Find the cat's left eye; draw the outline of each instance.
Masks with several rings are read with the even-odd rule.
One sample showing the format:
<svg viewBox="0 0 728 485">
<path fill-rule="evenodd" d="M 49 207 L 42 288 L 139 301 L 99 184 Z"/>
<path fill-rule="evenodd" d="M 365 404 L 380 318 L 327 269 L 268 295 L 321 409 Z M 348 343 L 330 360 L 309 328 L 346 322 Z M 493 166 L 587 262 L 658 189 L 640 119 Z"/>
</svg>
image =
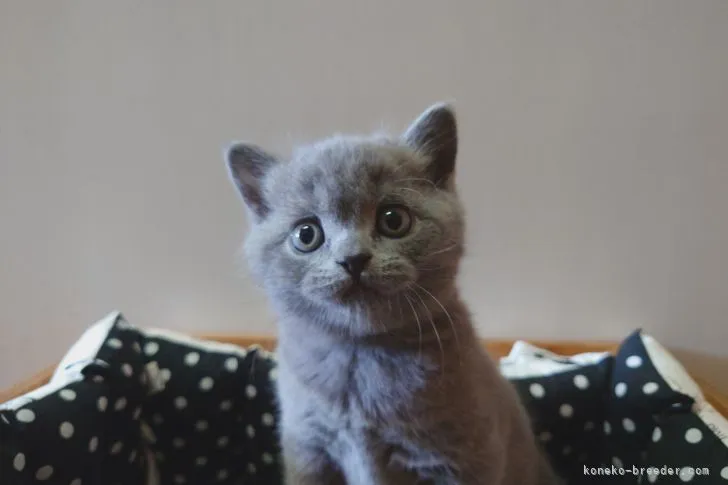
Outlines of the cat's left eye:
<svg viewBox="0 0 728 485">
<path fill-rule="evenodd" d="M 377 221 L 377 228 L 378 232 L 387 237 L 392 238 L 400 238 L 405 236 L 412 229 L 412 217 L 408 209 L 402 206 L 391 205 L 382 207 L 378 212 Z"/>
</svg>

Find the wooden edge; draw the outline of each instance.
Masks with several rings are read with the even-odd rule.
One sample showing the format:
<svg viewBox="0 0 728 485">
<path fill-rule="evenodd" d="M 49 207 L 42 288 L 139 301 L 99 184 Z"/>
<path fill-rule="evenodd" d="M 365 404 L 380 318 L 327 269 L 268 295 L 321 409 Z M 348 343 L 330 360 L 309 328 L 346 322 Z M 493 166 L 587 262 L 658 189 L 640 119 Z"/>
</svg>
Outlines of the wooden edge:
<svg viewBox="0 0 728 485">
<path fill-rule="evenodd" d="M 47 383 L 55 370 L 55 366 L 41 370 L 30 377 L 6 389 L 0 391 L 0 404 L 27 393 Z"/>
<path fill-rule="evenodd" d="M 614 353 L 619 344 L 613 342 L 599 341 L 580 342 L 574 341 L 554 341 L 528 340 L 529 343 L 554 353 L 567 356 L 587 352 L 607 352 Z M 275 350 L 276 338 L 272 336 L 244 336 L 220 334 L 199 334 L 194 336 L 203 339 L 233 344 L 243 347 L 257 345 L 266 350 L 271 351 Z M 48 382 L 54 371 L 54 366 L 43 370 L 28 378 L 0 392 L 0 404 L 24 394 Z M 728 396 L 722 394 L 715 387 L 698 376 L 692 376 L 701 388 L 706 399 L 721 414 L 728 419 Z M 498 358 L 508 354 L 515 340 L 503 340 L 493 339 L 484 341 L 484 345 L 493 357 Z"/>
</svg>

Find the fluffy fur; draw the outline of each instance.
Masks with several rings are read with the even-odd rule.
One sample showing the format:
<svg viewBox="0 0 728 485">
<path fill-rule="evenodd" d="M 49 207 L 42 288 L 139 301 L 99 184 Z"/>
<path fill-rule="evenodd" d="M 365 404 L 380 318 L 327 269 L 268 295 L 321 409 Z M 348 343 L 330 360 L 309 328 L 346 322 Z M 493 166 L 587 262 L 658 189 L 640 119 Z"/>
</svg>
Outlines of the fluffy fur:
<svg viewBox="0 0 728 485">
<path fill-rule="evenodd" d="M 445 104 L 428 108 L 401 137 L 333 137 L 300 149 L 286 162 L 253 145 L 238 142 L 227 153 L 230 173 L 249 210 L 254 225 L 244 246 L 250 267 L 267 292 L 279 318 L 279 396 L 281 408 L 281 434 L 286 478 L 288 485 L 370 485 L 430 483 L 434 484 L 543 485 L 557 482 L 538 449 L 518 397 L 482 349 L 472 327 L 470 314 L 458 295 L 455 282 L 464 242 L 464 215 L 453 182 L 457 145 L 455 113 Z M 405 208 L 412 220 L 411 228 L 403 237 L 389 238 L 376 229 L 383 206 Z M 292 240 L 301 221 L 312 221 L 322 228 L 324 243 L 312 252 L 299 252 Z M 360 275 L 349 274 L 343 264 L 347 257 L 362 254 L 372 257 Z"/>
</svg>

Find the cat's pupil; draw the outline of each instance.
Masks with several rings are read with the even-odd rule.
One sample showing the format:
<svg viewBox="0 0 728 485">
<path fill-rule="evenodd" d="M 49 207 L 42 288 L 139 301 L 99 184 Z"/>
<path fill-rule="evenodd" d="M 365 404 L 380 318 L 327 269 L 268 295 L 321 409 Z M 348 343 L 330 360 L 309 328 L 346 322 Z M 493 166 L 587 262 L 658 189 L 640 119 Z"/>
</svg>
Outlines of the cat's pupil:
<svg viewBox="0 0 728 485">
<path fill-rule="evenodd" d="M 316 230 L 310 225 L 303 225 L 299 230 L 298 239 L 305 245 L 309 245 L 314 242 L 316 235 Z"/>
<path fill-rule="evenodd" d="M 397 211 L 389 210 L 384 213 L 384 222 L 386 226 L 390 229 L 395 230 L 400 228 L 403 224 L 403 218 L 401 214 Z"/>
</svg>

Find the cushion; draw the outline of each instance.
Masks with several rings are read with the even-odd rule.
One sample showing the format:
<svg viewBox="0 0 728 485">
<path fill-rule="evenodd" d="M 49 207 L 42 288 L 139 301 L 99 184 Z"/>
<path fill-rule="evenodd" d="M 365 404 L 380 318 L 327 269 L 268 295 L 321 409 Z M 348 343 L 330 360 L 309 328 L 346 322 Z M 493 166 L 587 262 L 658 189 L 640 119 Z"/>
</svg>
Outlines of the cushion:
<svg viewBox="0 0 728 485">
<path fill-rule="evenodd" d="M 275 361 L 271 354 L 260 348 L 243 349 L 237 346 L 204 341 L 172 332 L 160 330 L 147 330 L 144 338 L 143 353 L 147 362 L 152 388 L 145 403 L 142 419 L 149 446 L 154 454 L 162 483 L 240 483 L 236 482 L 274 484 L 279 482 L 278 451 L 275 429 L 276 414 L 273 384 Z"/>
<path fill-rule="evenodd" d="M 642 478 L 642 483 L 683 483 L 728 484 L 728 421 L 706 401 L 699 387 L 675 358 L 651 336 L 638 330 L 625 340 L 617 355 L 613 379 L 614 395 L 610 409 L 610 420 L 616 423 L 621 416 L 632 416 L 635 423 L 633 431 L 615 426 L 611 446 L 614 451 L 623 450 L 618 459 L 627 462 L 625 466 L 635 469 Z M 639 483 L 634 479 L 625 483 Z"/>
<path fill-rule="evenodd" d="M 130 325 L 119 312 L 114 312 L 88 329 L 64 357 L 47 385 L 0 406 L 0 468 L 3 485 L 45 482 L 52 484 L 166 485 L 192 483 L 245 484 L 277 484 L 281 482 L 277 436 L 277 415 L 274 396 L 275 360 L 271 354 L 258 347 L 245 348 L 191 338 L 169 331 L 151 329 L 143 330 Z"/>
<path fill-rule="evenodd" d="M 97 346 L 88 353 L 83 366 L 68 365 L 68 371 L 59 373 L 46 385 L 0 406 L 0 467 L 3 484 L 17 485 L 43 482 L 51 484 L 86 484 L 103 483 L 126 485 L 137 485 L 145 481 L 146 463 L 138 421 L 141 415 L 144 393 L 137 377 L 143 373 L 143 363 L 138 348 L 138 335 L 124 330 L 124 319 L 119 315 L 111 315 L 99 323 L 108 335 L 107 345 Z"/>
<path fill-rule="evenodd" d="M 645 346 L 643 335 L 639 330 L 628 337 L 621 345 L 616 355 L 604 425 L 606 442 L 600 464 L 605 465 L 613 465 L 617 468 L 631 470 L 644 464 L 651 437 L 661 416 L 677 413 L 688 413 L 694 401 L 693 397 L 672 387 L 658 370 Z M 626 474 L 613 478 L 614 483 L 637 483 L 637 476 Z M 693 381 L 687 378 L 685 383 Z M 699 393 L 696 386 L 692 386 Z"/>
<path fill-rule="evenodd" d="M 500 368 L 503 375 L 513 383 L 531 418 L 534 431 L 557 472 L 571 483 L 583 476 L 583 464 L 593 463 L 602 456 L 604 443 L 602 427 L 606 406 L 604 397 L 608 392 L 614 359 L 607 353 L 588 353 L 571 356 L 560 356 L 518 340 L 514 345 L 509 355 L 500 360 Z"/>
<path fill-rule="evenodd" d="M 277 365 L 274 356 L 258 347 L 244 348 L 192 338 L 171 331 L 136 328 L 115 311 L 87 330 L 62 360 L 48 384 L 0 406 L 0 475 L 3 485 L 39 483 L 66 485 L 115 484 L 281 484 L 281 467 L 277 437 L 277 416 L 274 389 Z M 684 483 L 693 480 L 708 484 L 728 483 L 728 421 L 706 402 L 700 390 L 678 362 L 652 337 L 638 330 L 623 342 L 614 358 L 606 353 L 588 353 L 570 356 L 558 355 L 519 341 L 500 362 L 501 373 L 512 382 L 530 416 L 537 437 L 555 468 L 571 484 L 616 483 Z"/>
</svg>

